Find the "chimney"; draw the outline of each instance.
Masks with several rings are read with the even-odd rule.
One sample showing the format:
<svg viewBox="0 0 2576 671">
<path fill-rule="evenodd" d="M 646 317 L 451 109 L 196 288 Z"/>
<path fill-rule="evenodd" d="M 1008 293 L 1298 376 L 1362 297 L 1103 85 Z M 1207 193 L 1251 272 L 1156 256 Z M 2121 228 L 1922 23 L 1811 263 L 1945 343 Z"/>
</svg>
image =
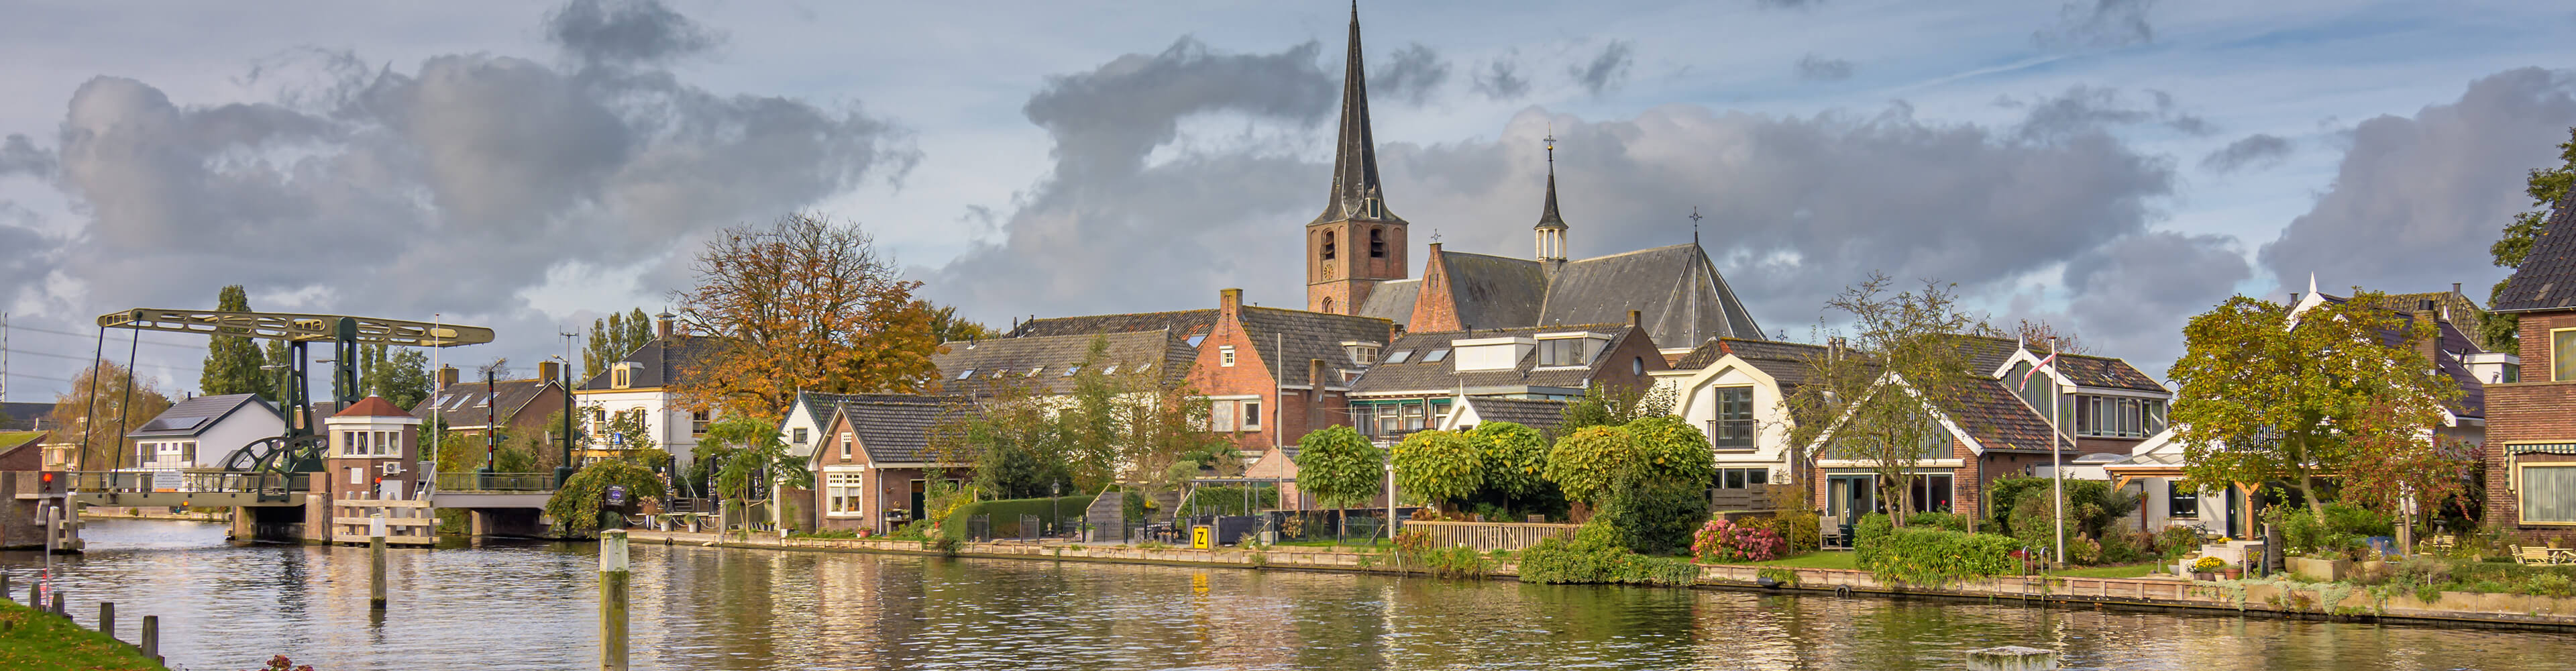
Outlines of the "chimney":
<svg viewBox="0 0 2576 671">
<path fill-rule="evenodd" d="M 674 321 L 675 315 L 666 311 L 655 315 L 655 323 L 657 338 L 669 340 L 673 335 Z"/>
<path fill-rule="evenodd" d="M 2438 365 L 2439 359 L 2440 328 L 2434 309 L 2435 301 L 2428 299 L 2420 300 L 2417 307 L 2409 317 L 2415 330 L 2415 349 L 2431 363 Z"/>
<path fill-rule="evenodd" d="M 1220 308 L 1222 314 L 1234 314 L 1239 312 L 1242 305 L 1242 290 L 1237 288 L 1220 289 Z"/>
<path fill-rule="evenodd" d="M 438 372 L 439 388 L 445 388 L 454 386 L 459 383 L 460 375 L 460 370 L 451 365 L 441 366 Z"/>
<path fill-rule="evenodd" d="M 2451 293 L 2455 295 L 2462 295 L 2462 283 L 2456 282 L 2453 284 Z"/>
<path fill-rule="evenodd" d="M 561 378 L 563 371 L 563 366 L 561 362 L 553 361 L 541 361 L 538 367 L 538 376 L 541 380 L 556 381 Z"/>
<path fill-rule="evenodd" d="M 1642 311 L 1632 309 L 1627 312 L 1627 324 L 1633 328 L 1642 326 Z"/>
</svg>

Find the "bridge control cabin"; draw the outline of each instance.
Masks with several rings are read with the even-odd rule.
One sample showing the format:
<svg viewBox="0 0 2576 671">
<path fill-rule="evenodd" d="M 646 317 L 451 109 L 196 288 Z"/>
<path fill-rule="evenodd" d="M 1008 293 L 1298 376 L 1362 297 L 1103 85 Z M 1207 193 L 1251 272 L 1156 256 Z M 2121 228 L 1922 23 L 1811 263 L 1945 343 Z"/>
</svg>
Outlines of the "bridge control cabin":
<svg viewBox="0 0 2576 671">
<path fill-rule="evenodd" d="M 363 542 L 369 537 L 371 515 L 382 514 L 388 519 L 388 542 L 398 544 L 429 544 L 435 541 L 435 519 L 421 485 L 424 464 L 419 453 L 419 432 L 424 421 L 383 398 L 371 396 L 333 414 L 321 422 L 328 441 L 321 487 L 329 493 L 328 536 L 317 540 L 336 543 Z"/>
</svg>

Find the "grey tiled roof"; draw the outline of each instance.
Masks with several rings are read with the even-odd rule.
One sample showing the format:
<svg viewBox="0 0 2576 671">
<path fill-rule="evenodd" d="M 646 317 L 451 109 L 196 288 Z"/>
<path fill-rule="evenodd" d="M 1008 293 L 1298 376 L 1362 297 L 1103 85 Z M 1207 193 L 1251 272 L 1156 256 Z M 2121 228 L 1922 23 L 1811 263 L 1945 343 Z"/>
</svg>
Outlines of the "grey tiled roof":
<svg viewBox="0 0 2576 671">
<path fill-rule="evenodd" d="M 1793 387 L 1802 384 L 1808 379 L 1812 360 L 1827 354 L 1824 346 L 1790 342 L 1736 338 L 1718 338 L 1704 342 L 1680 359 L 1673 367 L 1677 370 L 1695 370 L 1705 368 L 1731 353 L 1785 386 Z"/>
<path fill-rule="evenodd" d="M 1646 332 L 1658 343 L 1689 344 L 1714 336 L 1760 338 L 1763 333 L 1696 243 L 1675 245 L 1568 262 L 1549 279 L 1535 323 L 1552 324 L 1625 323 L 1629 309 L 1642 311 Z"/>
<path fill-rule="evenodd" d="M 1370 292 L 1368 297 L 1353 314 L 1362 316 L 1386 319 L 1396 324 L 1409 324 L 1419 293 L 1421 279 L 1405 279 L 1378 283 Z"/>
<path fill-rule="evenodd" d="M 640 363 L 630 375 L 630 388 L 653 388 L 683 381 L 693 370 L 712 362 L 738 340 L 731 337 L 675 335 L 667 338 L 655 338 L 618 361 Z M 613 371 L 604 368 L 600 373 L 583 382 L 577 390 L 606 390 L 611 388 Z"/>
<path fill-rule="evenodd" d="M 1410 333 L 1385 347 L 1380 361 L 1351 385 L 1352 394 L 1457 390 L 1533 387 L 1580 389 L 1608 359 L 1597 355 L 1589 368 L 1536 370 L 1536 353 L 1523 356 L 1514 369 L 1457 372 L 1453 341 L 1460 340 L 1580 331 L 1614 334 L 1601 351 L 1614 351 L 1632 332 L 1623 324 L 1479 329 L 1472 332 L 1455 331 Z M 1426 363 L 1422 360 L 1434 350 L 1453 350 L 1442 361 Z M 1401 352 L 1410 352 L 1405 363 L 1386 363 L 1386 358 Z"/>
<path fill-rule="evenodd" d="M 198 435 L 236 412 L 266 412 L 273 417 L 283 417 L 269 403 L 253 394 L 231 394 L 227 395 L 200 396 L 180 401 L 127 435 L 134 438 L 153 437 L 181 437 Z"/>
<path fill-rule="evenodd" d="M 2485 351 L 2452 322 L 2438 322 L 2439 341 L 2436 346 L 2437 352 L 2433 362 L 2437 370 L 2453 380 L 2460 394 L 2445 405 L 2453 414 L 2468 417 L 2483 417 L 2483 383 L 2470 372 L 2460 355 Z M 2401 345 L 2402 332 L 2395 330 L 2384 330 L 2379 333 L 2381 343 L 2392 346 Z M 2319 298 L 2327 303 L 2347 303 L 2349 298 L 2320 293 Z M 2401 319 L 2412 319 L 2411 308 L 2405 309 L 2385 308 Z"/>
<path fill-rule="evenodd" d="M 2495 298 L 2492 310 L 2496 312 L 2517 312 L 2576 309 L 2576 193 L 2572 193 L 2560 201 L 2540 232 L 2531 250 L 2511 277 L 2505 290 Z"/>
<path fill-rule="evenodd" d="M 414 417 L 429 418 L 435 409 L 440 416 L 445 417 L 450 428 L 474 428 L 484 426 L 488 414 L 483 404 L 492 401 L 484 383 L 478 380 L 450 385 L 408 410 Z M 497 390 L 498 400 L 492 407 L 497 410 L 498 421 L 505 425 L 512 423 L 519 412 L 542 393 L 551 390 L 559 394 L 561 389 L 548 380 L 528 379 L 524 380 L 501 380 L 492 385 Z"/>
<path fill-rule="evenodd" d="M 1990 376 L 2021 347 L 2019 341 L 2013 337 L 1956 336 L 1960 347 L 1968 352 L 1970 369 L 1979 376 Z"/>
<path fill-rule="evenodd" d="M 1009 385 L 1037 393 L 1062 393 L 1070 391 L 1077 378 L 1066 375 L 1088 360 L 1093 343 L 1105 340 L 1104 365 L 1116 365 L 1120 373 L 1134 373 L 1141 365 L 1159 381 L 1172 381 L 1185 374 L 1196 352 L 1180 338 L 1164 330 L 1125 333 L 1061 335 L 989 339 L 943 343 L 943 351 L 931 357 L 940 372 L 935 382 L 944 393 L 985 395 Z"/>
<path fill-rule="evenodd" d="M 1357 8 L 1354 4 L 1347 43 L 1346 70 L 1339 123 L 1339 134 L 1330 196 L 1326 207 L 1313 223 L 1360 219 L 1402 223 L 1402 219 L 1388 212 L 1381 202 L 1380 181 L 1368 108 Z"/>
<path fill-rule="evenodd" d="M 1303 384 L 1309 359 L 1325 360 L 1325 379 L 1330 383 L 1343 379 L 1343 371 L 1357 368 L 1343 348 L 1342 342 L 1386 343 L 1392 329 L 1392 322 L 1377 318 L 1250 306 L 1243 306 L 1238 313 L 1245 332 L 1264 361 L 1271 363 L 1273 376 L 1289 384 Z"/>
<path fill-rule="evenodd" d="M 1472 329 L 1500 328 L 1538 325 L 1542 307 L 1548 293 L 1549 280 L 1538 261 L 1444 250 L 1440 256 L 1450 296 L 1455 300 L 1458 323 Z M 1611 321 L 1625 321 L 1623 312 L 1619 318 Z"/>
<path fill-rule="evenodd" d="M 870 395 L 867 399 L 839 404 L 835 413 L 847 418 L 852 431 L 872 462 L 880 463 L 914 463 L 927 460 L 931 434 L 941 425 L 966 416 L 971 406 L 959 398 L 942 396 Z"/>
<path fill-rule="evenodd" d="M 1089 335 L 1168 330 L 1185 337 L 1205 335 L 1211 328 L 1220 314 L 1215 308 L 1178 311 L 1098 315 L 1035 319 L 1022 323 L 1010 333 L 1010 337 Z"/>
<path fill-rule="evenodd" d="M 1984 379 L 1968 385 L 1957 398 L 1941 409 L 1986 450 L 2048 450 L 2050 433 L 2045 417 L 2025 403 L 2001 380 Z M 2075 446 L 2070 440 L 2060 444 L 2071 453 Z"/>
<path fill-rule="evenodd" d="M 1567 401 L 1470 396 L 1463 399 L 1483 421 L 1499 421 L 1516 423 L 1547 433 L 1562 423 L 1564 408 L 1568 405 Z"/>
</svg>

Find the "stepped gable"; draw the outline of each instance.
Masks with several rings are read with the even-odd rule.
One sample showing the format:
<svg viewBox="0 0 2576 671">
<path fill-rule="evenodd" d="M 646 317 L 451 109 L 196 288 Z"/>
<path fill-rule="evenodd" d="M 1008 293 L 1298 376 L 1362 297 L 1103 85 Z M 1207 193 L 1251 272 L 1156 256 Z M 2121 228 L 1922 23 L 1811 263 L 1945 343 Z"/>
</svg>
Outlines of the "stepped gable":
<svg viewBox="0 0 2576 671">
<path fill-rule="evenodd" d="M 1545 285 L 1544 299 L 1535 317 L 1535 324 L 1624 322 L 1629 309 L 1643 312 L 1645 328 L 1656 342 L 1695 343 L 1710 337 L 1760 338 L 1763 333 L 1695 242 L 1567 262 Z"/>
<path fill-rule="evenodd" d="M 2557 202 L 2555 211 L 2544 223 L 2536 241 L 2522 263 L 2510 277 L 2504 291 L 2495 297 L 2491 310 L 2500 314 L 2550 310 L 2576 309 L 2576 191 Z"/>
</svg>

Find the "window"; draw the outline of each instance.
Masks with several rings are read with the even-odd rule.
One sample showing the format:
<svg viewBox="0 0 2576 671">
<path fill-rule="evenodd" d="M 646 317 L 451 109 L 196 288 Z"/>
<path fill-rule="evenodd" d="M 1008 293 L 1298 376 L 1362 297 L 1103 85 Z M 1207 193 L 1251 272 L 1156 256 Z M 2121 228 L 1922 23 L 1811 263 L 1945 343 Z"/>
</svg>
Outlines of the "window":
<svg viewBox="0 0 2576 671">
<path fill-rule="evenodd" d="M 792 442 L 800 445 L 806 443 L 808 439 L 808 429 L 804 428 L 797 428 L 792 430 Z"/>
<path fill-rule="evenodd" d="M 197 441 L 184 441 L 179 444 L 179 453 L 180 459 L 183 464 L 192 465 L 196 462 Z"/>
<path fill-rule="evenodd" d="M 1236 365 L 1235 348 L 1231 345 L 1219 346 L 1220 367 L 1232 367 Z"/>
<path fill-rule="evenodd" d="M 1225 402 L 1211 403 L 1211 419 L 1210 424 L 1215 431 L 1224 432 L 1235 430 L 1236 426 L 1234 415 L 1236 404 Z"/>
<path fill-rule="evenodd" d="M 1714 418 L 1710 423 L 1709 437 L 1713 448 L 1745 450 L 1755 448 L 1755 423 L 1753 415 L 1753 387 L 1722 387 L 1714 390 Z"/>
<path fill-rule="evenodd" d="M 363 456 L 369 454 L 371 450 L 370 441 L 370 434 L 366 432 L 348 432 L 346 435 L 352 440 L 347 447 L 346 453 L 350 456 Z"/>
<path fill-rule="evenodd" d="M 1632 375 L 1643 375 L 1645 372 L 1645 366 L 1642 357 L 1634 357 L 1632 360 Z"/>
<path fill-rule="evenodd" d="M 2561 463 L 2551 464 L 2527 464 L 2520 467 L 2521 522 L 2576 523 L 2576 464 Z M 2552 333 L 2554 339 L 2566 330 Z M 2564 359 L 2553 359 L 2553 366 Z"/>
<path fill-rule="evenodd" d="M 1035 377 L 1043 371 L 1044 366 L 1035 366 L 1030 369 L 1027 374 L 1027 377 Z"/>
<path fill-rule="evenodd" d="M 955 379 L 960 380 L 966 380 L 972 377 L 977 370 L 969 368 L 962 371 Z"/>
<path fill-rule="evenodd" d="M 1558 338 L 1538 341 L 1539 358 L 1538 366 L 1562 366 L 1581 365 L 1589 361 L 1589 338 Z"/>
<path fill-rule="evenodd" d="M 1326 230 L 1322 235 L 1320 249 L 1320 260 L 1332 260 L 1336 258 L 1336 233 Z"/>
<path fill-rule="evenodd" d="M 1413 350 L 1400 350 L 1386 356 L 1384 360 L 1385 364 L 1398 364 L 1405 363 L 1413 355 Z"/>
<path fill-rule="evenodd" d="M 366 484 L 364 469 L 359 467 L 351 467 L 347 469 L 349 476 L 349 484 L 354 485 L 362 485 Z"/>
<path fill-rule="evenodd" d="M 1260 417 L 1262 406 L 1260 401 L 1245 401 L 1242 405 L 1242 429 L 1248 431 L 1256 431 L 1261 429 L 1261 421 Z"/>
<path fill-rule="evenodd" d="M 2198 518 L 2199 508 L 2198 493 L 2187 488 L 2181 481 L 2168 481 L 2168 518 Z"/>
<path fill-rule="evenodd" d="M 2549 332 L 2550 360 L 2553 381 L 2576 381 L 2576 328 L 2569 329 L 2554 329 Z"/>
<path fill-rule="evenodd" d="M 853 433 L 849 432 L 843 432 L 839 434 L 838 448 L 840 458 L 844 460 L 850 460 L 853 456 Z"/>
<path fill-rule="evenodd" d="M 1381 352 L 1379 346 L 1357 345 L 1350 348 L 1352 361 L 1358 365 L 1367 366 L 1376 363 Z"/>
<path fill-rule="evenodd" d="M 1951 501 L 1953 485 L 1953 476 L 1948 474 L 1927 474 L 1914 477 L 1911 484 L 1911 493 L 1912 507 L 1915 512 L 1947 512 L 1951 510 Z"/>
<path fill-rule="evenodd" d="M 1769 468 L 1730 468 L 1720 469 L 1717 484 L 1719 489 L 1744 489 L 1754 486 L 1764 486 L 1768 484 Z"/>
<path fill-rule="evenodd" d="M 861 513 L 860 504 L 863 500 L 862 489 L 862 473 L 827 473 L 825 479 L 826 515 L 833 517 L 846 517 L 857 516 Z"/>
<path fill-rule="evenodd" d="M 2163 428 L 2163 404 L 2162 400 L 2088 395 L 2071 395 L 2073 406 L 2072 417 L 2076 435 L 2098 437 L 2145 437 Z"/>
<path fill-rule="evenodd" d="M 695 410 L 690 412 L 691 424 L 691 433 L 692 437 L 706 434 L 711 424 L 711 411 L 705 410 Z"/>
<path fill-rule="evenodd" d="M 1321 300 L 1321 309 L 1318 311 L 1325 313 L 1333 313 L 1334 302 L 1332 297 L 1326 297 Z"/>
<path fill-rule="evenodd" d="M 1425 353 L 1421 359 L 1421 363 L 1437 363 L 1445 360 L 1451 351 L 1449 348 L 1438 348 Z"/>
<path fill-rule="evenodd" d="M 632 386 L 631 365 L 624 363 L 620 363 L 611 368 L 610 385 L 611 389 L 626 389 Z"/>
<path fill-rule="evenodd" d="M 398 456 L 400 448 L 399 441 L 399 432 L 388 431 L 384 432 L 376 432 L 376 437 L 374 443 L 374 455 L 379 456 Z"/>
<path fill-rule="evenodd" d="M 1370 257 L 1375 258 L 1384 258 L 1386 254 L 1386 247 L 1383 237 L 1383 229 L 1372 228 L 1370 232 Z"/>
<path fill-rule="evenodd" d="M 1075 364 L 1066 368 L 1061 375 L 1063 377 L 1071 377 L 1077 374 L 1082 364 Z"/>
</svg>

